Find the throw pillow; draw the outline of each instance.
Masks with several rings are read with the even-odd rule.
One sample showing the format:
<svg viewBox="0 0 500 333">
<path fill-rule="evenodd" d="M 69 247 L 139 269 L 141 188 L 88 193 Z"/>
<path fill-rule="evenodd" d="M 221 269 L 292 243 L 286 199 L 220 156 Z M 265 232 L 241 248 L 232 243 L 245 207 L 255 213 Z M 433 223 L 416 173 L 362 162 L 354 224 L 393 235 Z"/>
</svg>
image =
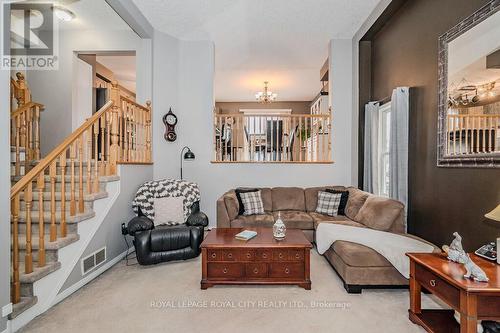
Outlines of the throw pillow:
<svg viewBox="0 0 500 333">
<path fill-rule="evenodd" d="M 185 222 L 184 217 L 184 197 L 164 197 L 162 198 L 154 198 L 154 213 L 155 211 L 154 225 L 156 226 L 164 224 L 170 225 L 174 225 L 181 224 Z"/>
<path fill-rule="evenodd" d="M 247 216 L 250 215 L 257 215 L 264 214 L 264 208 L 260 190 L 255 191 L 240 193 L 240 196 L 242 201 L 242 205 L 244 208 L 243 215 Z"/>
<path fill-rule="evenodd" d="M 336 216 L 338 213 L 338 207 L 339 207 L 342 194 L 340 193 L 331 193 L 324 191 L 318 191 L 318 201 L 316 209 L 316 213 L 325 214 L 331 216 Z"/>
<path fill-rule="evenodd" d="M 347 205 L 349 193 L 347 190 L 341 191 L 343 190 L 325 189 L 326 192 L 332 193 L 337 194 L 335 193 L 340 193 L 341 195 L 340 203 L 338 209 L 338 215 L 345 215 L 345 209 Z"/>
<path fill-rule="evenodd" d="M 239 206 L 238 213 L 238 215 L 243 215 L 244 211 L 244 207 L 241 196 L 242 193 L 246 193 L 255 192 L 259 191 L 259 189 L 253 188 L 254 189 L 246 188 L 236 188 L 235 191 Z"/>
<path fill-rule="evenodd" d="M 389 230 L 393 224 L 404 212 L 404 205 L 400 202 L 395 200 L 373 195 L 370 195 L 365 202 L 357 214 L 354 220 L 370 228 L 383 231 Z"/>
</svg>

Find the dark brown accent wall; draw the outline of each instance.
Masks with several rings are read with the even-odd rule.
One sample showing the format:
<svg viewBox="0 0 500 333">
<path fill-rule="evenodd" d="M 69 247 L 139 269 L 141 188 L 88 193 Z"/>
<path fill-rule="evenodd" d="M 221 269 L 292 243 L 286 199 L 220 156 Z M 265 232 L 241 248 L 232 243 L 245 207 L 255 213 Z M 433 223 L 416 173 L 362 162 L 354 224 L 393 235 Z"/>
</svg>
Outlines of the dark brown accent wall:
<svg viewBox="0 0 500 333">
<path fill-rule="evenodd" d="M 486 219 L 483 215 L 500 203 L 500 169 L 439 168 L 436 166 L 438 69 L 437 64 L 438 37 L 463 19 L 488 2 L 484 0 L 412 0 L 405 3 L 371 38 L 371 61 L 360 53 L 360 61 L 370 61 L 371 79 L 370 88 L 359 87 L 364 90 L 371 89 L 371 99 L 376 100 L 389 96 L 394 88 L 400 86 L 409 86 L 414 88 L 411 97 L 409 164 L 409 204 L 408 219 L 409 231 L 438 245 L 447 244 L 453 239 L 451 235 L 455 230 L 462 234 L 464 247 L 471 252 L 484 243 L 492 241 L 500 235 L 500 225 Z"/>
</svg>

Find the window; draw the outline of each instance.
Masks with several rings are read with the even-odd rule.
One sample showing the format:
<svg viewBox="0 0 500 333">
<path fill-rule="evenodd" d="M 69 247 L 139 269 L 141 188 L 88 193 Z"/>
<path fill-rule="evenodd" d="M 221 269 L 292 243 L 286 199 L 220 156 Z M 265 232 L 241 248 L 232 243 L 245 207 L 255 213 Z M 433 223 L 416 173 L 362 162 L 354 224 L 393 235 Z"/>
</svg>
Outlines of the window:
<svg viewBox="0 0 500 333">
<path fill-rule="evenodd" d="M 378 152 L 378 159 L 379 157 L 378 166 L 379 164 L 378 173 L 378 177 L 379 191 L 378 195 L 389 197 L 390 175 L 389 176 L 390 158 L 389 150 L 390 148 L 390 128 L 391 108 L 391 104 L 390 102 L 381 106 L 379 111 Z"/>
</svg>

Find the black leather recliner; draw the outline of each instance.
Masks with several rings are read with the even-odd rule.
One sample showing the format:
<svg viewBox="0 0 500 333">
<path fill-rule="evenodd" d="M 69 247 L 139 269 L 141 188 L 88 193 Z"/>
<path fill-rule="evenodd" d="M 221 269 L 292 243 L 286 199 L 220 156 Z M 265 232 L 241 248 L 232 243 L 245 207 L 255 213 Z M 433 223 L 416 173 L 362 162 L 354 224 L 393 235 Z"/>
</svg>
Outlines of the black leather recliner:
<svg viewBox="0 0 500 333">
<path fill-rule="evenodd" d="M 136 251 L 137 262 L 142 265 L 148 265 L 175 260 L 184 260 L 196 257 L 200 254 L 200 245 L 203 240 L 204 232 L 204 227 L 208 226 L 208 218 L 204 213 L 200 211 L 199 202 L 195 202 L 191 207 L 191 215 L 189 216 L 185 225 L 180 225 L 170 226 L 164 225 L 155 227 L 152 221 L 139 211 L 139 216 L 135 217 L 129 221 L 127 228 L 128 234 L 134 237 L 133 243 Z"/>
</svg>

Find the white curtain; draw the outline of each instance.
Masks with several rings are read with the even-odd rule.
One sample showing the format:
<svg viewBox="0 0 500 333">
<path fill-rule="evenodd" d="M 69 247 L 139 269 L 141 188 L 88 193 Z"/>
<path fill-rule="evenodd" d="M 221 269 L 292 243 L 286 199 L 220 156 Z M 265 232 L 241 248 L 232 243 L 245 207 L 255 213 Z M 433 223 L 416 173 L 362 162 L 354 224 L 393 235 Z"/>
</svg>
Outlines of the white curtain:
<svg viewBox="0 0 500 333">
<path fill-rule="evenodd" d="M 378 142 L 379 106 L 379 102 L 370 102 L 365 105 L 365 121 L 364 144 L 364 173 L 363 190 L 372 193 L 379 193 L 378 174 L 378 166 L 379 162 L 378 155 Z"/>
<path fill-rule="evenodd" d="M 399 87 L 393 90 L 391 104 L 390 149 L 389 147 L 390 157 L 390 165 L 389 169 L 390 181 L 389 191 L 390 197 L 400 201 L 407 207 L 408 197 L 408 160 L 409 114 L 409 87 Z"/>
</svg>

